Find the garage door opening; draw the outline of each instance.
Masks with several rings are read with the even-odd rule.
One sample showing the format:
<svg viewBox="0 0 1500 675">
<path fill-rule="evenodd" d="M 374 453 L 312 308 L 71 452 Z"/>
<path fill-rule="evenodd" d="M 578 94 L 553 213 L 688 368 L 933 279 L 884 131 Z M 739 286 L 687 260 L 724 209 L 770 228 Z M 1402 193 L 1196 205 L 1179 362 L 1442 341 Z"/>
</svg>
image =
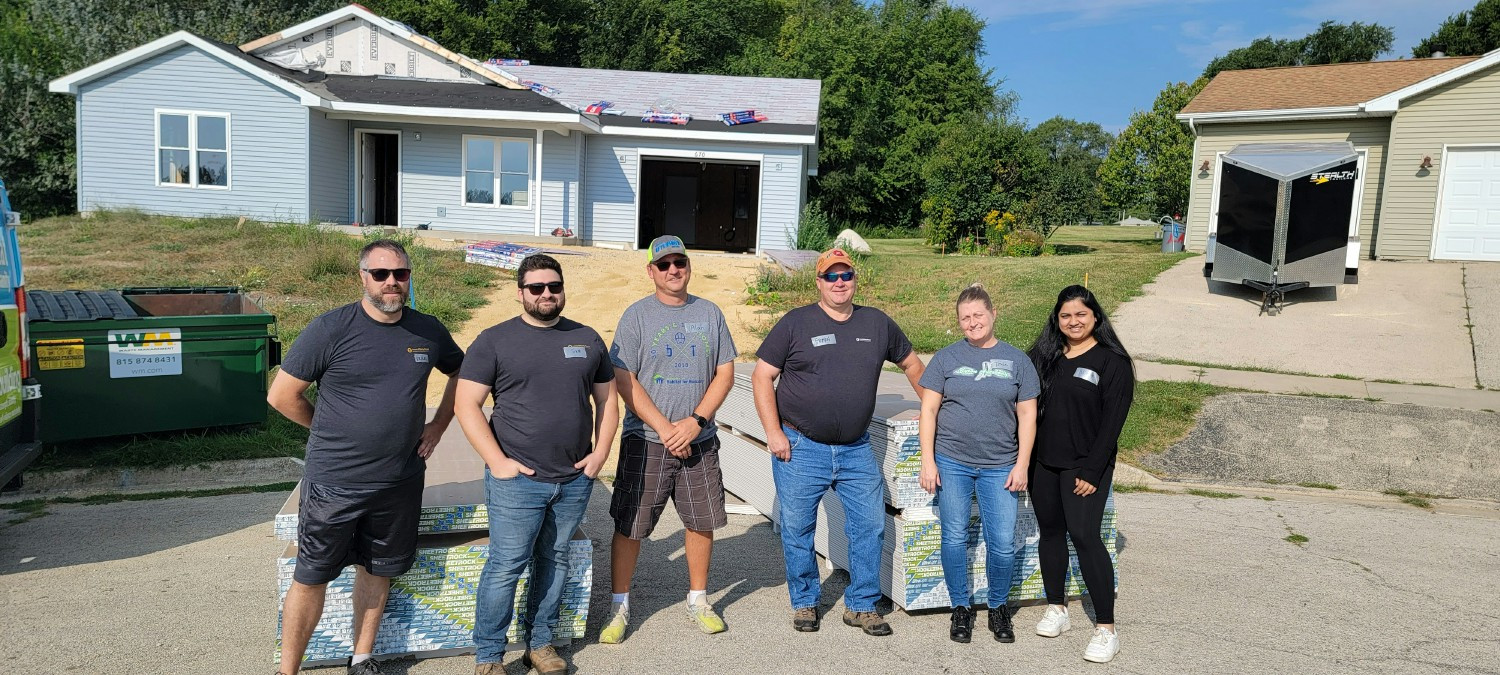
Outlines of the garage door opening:
<svg viewBox="0 0 1500 675">
<path fill-rule="evenodd" d="M 679 236 L 689 248 L 738 252 L 750 251 L 754 246 L 758 214 L 759 164 L 703 160 L 690 161 L 647 159 L 642 161 L 637 246 L 644 248 L 657 236 L 667 234 Z"/>
</svg>

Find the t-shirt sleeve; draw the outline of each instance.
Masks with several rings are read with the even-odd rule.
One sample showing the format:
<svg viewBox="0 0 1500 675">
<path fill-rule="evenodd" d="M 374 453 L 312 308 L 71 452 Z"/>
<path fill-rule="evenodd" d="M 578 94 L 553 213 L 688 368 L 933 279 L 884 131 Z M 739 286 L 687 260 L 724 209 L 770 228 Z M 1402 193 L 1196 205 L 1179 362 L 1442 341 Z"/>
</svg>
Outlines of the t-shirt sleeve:
<svg viewBox="0 0 1500 675">
<path fill-rule="evenodd" d="M 784 315 L 772 328 L 768 333 L 756 353 L 758 359 L 778 369 L 783 369 L 790 354 L 793 333 L 788 316 Z"/>
<path fill-rule="evenodd" d="M 947 350 L 939 350 L 931 359 L 919 381 L 920 386 L 931 391 L 942 393 L 946 375 L 951 370 L 947 365 Z"/>
<path fill-rule="evenodd" d="M 635 310 L 632 306 L 626 310 L 621 317 L 614 334 L 609 352 L 609 360 L 612 366 L 625 369 L 633 373 L 638 373 L 641 365 L 640 360 L 640 352 L 641 336 L 640 323 Z"/>
<path fill-rule="evenodd" d="M 1103 473 L 1117 453 L 1119 437 L 1133 401 L 1134 375 L 1130 361 L 1116 356 L 1111 361 L 1102 379 L 1101 392 L 1102 408 L 1098 431 L 1079 472 L 1079 478 L 1098 486 Z"/>
<path fill-rule="evenodd" d="M 716 366 L 731 362 L 739 355 L 724 314 L 720 311 L 716 312 L 718 325 L 717 330 L 719 337 L 716 352 L 718 356 Z"/>
<path fill-rule="evenodd" d="M 905 359 L 912 351 L 912 345 L 898 324 L 886 314 L 885 319 L 887 323 L 887 360 L 893 363 L 898 363 Z"/>
<path fill-rule="evenodd" d="M 493 387 L 498 375 L 495 343 L 496 339 L 494 335 L 488 331 L 479 335 L 471 345 L 467 355 L 463 359 L 458 374 L 460 378 L 476 382 Z"/>
<path fill-rule="evenodd" d="M 1039 397 L 1041 390 L 1040 382 L 1038 373 L 1030 358 L 1023 353 L 1017 363 L 1019 380 L 1018 402 L 1028 401 Z"/>
<path fill-rule="evenodd" d="M 605 345 L 601 337 L 596 332 L 592 338 L 595 350 L 600 356 L 593 378 L 594 384 L 600 384 L 612 381 L 615 377 L 614 365 L 610 358 L 604 357 L 607 353 Z"/>
<path fill-rule="evenodd" d="M 440 353 L 437 361 L 436 368 L 445 375 L 452 376 L 457 374 L 464 360 L 464 352 L 458 345 L 448 330 L 438 322 L 434 320 L 441 332 Z"/>
<path fill-rule="evenodd" d="M 299 334 L 281 364 L 281 370 L 302 381 L 313 382 L 320 380 L 329 365 L 333 349 L 334 333 L 330 320 L 324 315 L 316 318 Z"/>
</svg>

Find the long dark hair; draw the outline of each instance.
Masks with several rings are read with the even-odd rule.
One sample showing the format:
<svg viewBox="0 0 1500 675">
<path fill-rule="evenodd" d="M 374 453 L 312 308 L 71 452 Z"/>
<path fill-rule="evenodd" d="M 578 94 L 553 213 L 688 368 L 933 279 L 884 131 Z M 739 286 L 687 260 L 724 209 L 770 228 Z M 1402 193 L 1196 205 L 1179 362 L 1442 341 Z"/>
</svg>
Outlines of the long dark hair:
<svg viewBox="0 0 1500 675">
<path fill-rule="evenodd" d="M 1129 361 L 1130 357 L 1093 293 L 1082 285 L 1070 285 L 1060 292 L 1056 303 L 1039 335 L 1028 353 L 1036 368 L 1042 387 L 1041 403 L 1044 407 L 1048 386 L 1062 358 L 1067 341 L 1060 328 L 1058 316 L 1062 306 L 1070 301 L 1079 300 L 1096 316 L 1096 324 L 1092 332 L 1099 346 L 1105 348 Z"/>
</svg>

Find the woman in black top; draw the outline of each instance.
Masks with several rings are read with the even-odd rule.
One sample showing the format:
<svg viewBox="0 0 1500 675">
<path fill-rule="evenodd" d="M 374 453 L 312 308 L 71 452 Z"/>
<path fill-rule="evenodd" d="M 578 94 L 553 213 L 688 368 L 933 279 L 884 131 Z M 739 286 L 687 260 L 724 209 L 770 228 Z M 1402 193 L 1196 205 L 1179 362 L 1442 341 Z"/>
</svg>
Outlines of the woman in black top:
<svg viewBox="0 0 1500 675">
<path fill-rule="evenodd" d="M 1037 634 L 1054 638 L 1071 627 L 1066 605 L 1065 582 L 1068 566 L 1067 540 L 1072 540 L 1084 581 L 1096 611 L 1096 628 L 1083 657 L 1090 662 L 1109 662 L 1120 649 L 1114 626 L 1114 576 L 1111 560 L 1102 540 L 1101 523 L 1114 468 L 1118 438 L 1133 400 L 1134 376 L 1131 360 L 1093 294 L 1086 288 L 1075 285 L 1062 289 L 1050 318 L 1029 353 L 1041 380 L 1040 414 L 1029 488 L 1040 535 L 1038 557 L 1049 607 L 1037 627 Z"/>
</svg>

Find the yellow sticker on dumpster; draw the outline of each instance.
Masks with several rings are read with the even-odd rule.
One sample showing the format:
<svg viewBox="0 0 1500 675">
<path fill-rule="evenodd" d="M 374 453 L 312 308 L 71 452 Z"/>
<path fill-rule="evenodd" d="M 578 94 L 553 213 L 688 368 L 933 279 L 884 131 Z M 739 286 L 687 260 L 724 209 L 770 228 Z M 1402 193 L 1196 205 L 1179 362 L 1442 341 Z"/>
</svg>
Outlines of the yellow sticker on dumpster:
<svg viewBox="0 0 1500 675">
<path fill-rule="evenodd" d="M 52 340 L 38 340 L 36 358 L 40 370 L 76 369 L 85 368 L 85 349 L 82 339 L 56 339 Z"/>
</svg>

